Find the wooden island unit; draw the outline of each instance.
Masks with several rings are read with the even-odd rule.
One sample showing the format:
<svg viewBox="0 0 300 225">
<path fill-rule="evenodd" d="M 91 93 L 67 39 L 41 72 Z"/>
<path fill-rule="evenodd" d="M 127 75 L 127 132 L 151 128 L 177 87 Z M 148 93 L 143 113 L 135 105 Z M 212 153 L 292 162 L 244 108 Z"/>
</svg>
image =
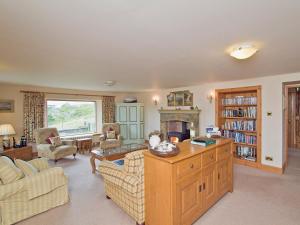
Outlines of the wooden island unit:
<svg viewBox="0 0 300 225">
<path fill-rule="evenodd" d="M 176 156 L 168 158 L 163 158 L 155 156 L 148 151 L 144 153 L 145 159 L 145 225 L 189 225 L 193 223 L 226 193 L 233 191 L 233 180 L 232 161 L 233 143 L 231 139 L 217 139 L 217 144 L 204 147 L 186 142 L 179 143 L 180 153 Z"/>
</svg>

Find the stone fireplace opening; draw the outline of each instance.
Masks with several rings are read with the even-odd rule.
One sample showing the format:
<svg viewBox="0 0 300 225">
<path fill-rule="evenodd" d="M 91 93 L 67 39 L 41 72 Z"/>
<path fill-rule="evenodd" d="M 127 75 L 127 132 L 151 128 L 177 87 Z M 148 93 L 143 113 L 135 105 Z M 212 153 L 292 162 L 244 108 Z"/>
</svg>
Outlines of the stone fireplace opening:
<svg viewBox="0 0 300 225">
<path fill-rule="evenodd" d="M 174 138 L 177 138 L 179 142 L 181 142 L 185 140 L 190 138 L 190 134 L 189 123 L 184 121 L 172 120 L 167 122 L 167 136 L 169 141 L 174 140 Z"/>
<path fill-rule="evenodd" d="M 197 137 L 199 134 L 199 118 L 200 110 L 196 109 L 192 110 L 175 110 L 161 109 L 163 110 L 159 110 L 160 116 L 160 132 L 164 135 L 164 139 L 169 141 L 174 142 L 173 140 L 184 141 L 182 140 L 189 139 L 190 137 L 190 124 L 193 123 L 194 125 L 195 133 Z"/>
</svg>

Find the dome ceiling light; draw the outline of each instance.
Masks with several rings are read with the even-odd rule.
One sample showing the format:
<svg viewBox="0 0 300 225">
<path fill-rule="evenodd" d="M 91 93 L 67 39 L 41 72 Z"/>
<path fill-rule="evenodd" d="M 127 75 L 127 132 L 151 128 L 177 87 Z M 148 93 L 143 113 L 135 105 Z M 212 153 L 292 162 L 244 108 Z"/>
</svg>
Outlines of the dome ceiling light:
<svg viewBox="0 0 300 225">
<path fill-rule="evenodd" d="M 255 54 L 258 50 L 256 47 L 250 44 L 241 44 L 241 45 L 233 47 L 231 51 L 230 52 L 230 56 L 231 56 L 237 59 L 241 59 L 240 60 L 249 58 Z"/>
</svg>

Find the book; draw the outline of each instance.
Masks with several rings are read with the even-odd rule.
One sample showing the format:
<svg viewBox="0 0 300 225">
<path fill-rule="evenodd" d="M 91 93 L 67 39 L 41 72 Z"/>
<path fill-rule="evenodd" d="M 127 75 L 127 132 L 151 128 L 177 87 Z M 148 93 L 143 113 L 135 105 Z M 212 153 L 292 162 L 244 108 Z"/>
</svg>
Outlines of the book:
<svg viewBox="0 0 300 225">
<path fill-rule="evenodd" d="M 191 144 L 194 144 L 206 147 L 207 146 L 212 144 L 216 144 L 216 140 L 212 139 L 213 138 L 200 137 L 198 138 L 196 138 L 191 141 Z"/>
</svg>

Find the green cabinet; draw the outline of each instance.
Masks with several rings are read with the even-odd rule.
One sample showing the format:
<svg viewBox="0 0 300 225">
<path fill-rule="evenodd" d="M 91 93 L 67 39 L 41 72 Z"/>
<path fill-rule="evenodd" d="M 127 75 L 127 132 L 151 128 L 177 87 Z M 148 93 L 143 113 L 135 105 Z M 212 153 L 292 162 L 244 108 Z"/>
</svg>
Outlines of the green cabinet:
<svg viewBox="0 0 300 225">
<path fill-rule="evenodd" d="M 123 144 L 139 143 L 143 143 L 144 141 L 144 105 L 141 103 L 117 103 L 116 106 L 116 122 L 120 124 L 120 131 L 122 138 Z"/>
</svg>

